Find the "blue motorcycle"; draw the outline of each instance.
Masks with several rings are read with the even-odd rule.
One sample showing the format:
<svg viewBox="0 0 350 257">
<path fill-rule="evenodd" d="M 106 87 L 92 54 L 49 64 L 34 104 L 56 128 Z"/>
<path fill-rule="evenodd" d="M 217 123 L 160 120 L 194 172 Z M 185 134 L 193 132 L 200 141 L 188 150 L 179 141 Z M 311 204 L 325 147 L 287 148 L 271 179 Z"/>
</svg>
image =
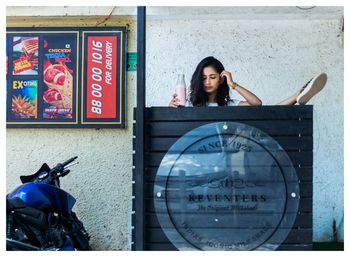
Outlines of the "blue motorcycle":
<svg viewBox="0 0 350 257">
<path fill-rule="evenodd" d="M 65 250 L 63 251 L 76 250 L 90 250 L 89 241 L 90 238 L 82 223 L 77 217 L 72 209 L 76 201 L 74 197 L 60 188 L 60 178 L 65 176 L 71 171 L 67 168 L 77 163 L 67 166 L 77 158 L 77 156 L 57 165 L 51 169 L 45 162 L 42 166 L 35 174 L 27 176 L 20 176 L 22 185 L 17 188 L 6 196 L 7 223 L 6 232 L 6 250 L 13 250 L 50 251 Z"/>
</svg>

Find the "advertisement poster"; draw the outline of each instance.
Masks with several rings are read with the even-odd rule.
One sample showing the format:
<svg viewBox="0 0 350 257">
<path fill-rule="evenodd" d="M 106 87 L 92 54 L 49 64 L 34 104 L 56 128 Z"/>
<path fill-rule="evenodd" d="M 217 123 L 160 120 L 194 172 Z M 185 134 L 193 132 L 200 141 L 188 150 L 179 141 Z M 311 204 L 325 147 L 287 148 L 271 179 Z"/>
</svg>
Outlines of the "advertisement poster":
<svg viewBox="0 0 350 257">
<path fill-rule="evenodd" d="M 21 119 L 37 119 L 37 106 L 38 84 L 38 80 L 13 80 L 12 83 L 12 97 L 11 101 L 12 105 L 11 112 L 11 116 L 16 119 L 20 118 Z"/>
<path fill-rule="evenodd" d="M 75 75 L 73 69 L 75 64 L 73 55 L 74 38 L 70 37 L 64 37 L 56 35 L 44 36 L 44 52 L 43 75 L 43 119 L 72 119 L 73 91 L 74 79 Z"/>
<path fill-rule="evenodd" d="M 39 37 L 19 37 L 15 36 L 13 39 L 13 52 L 12 56 L 13 64 L 13 75 L 38 75 L 38 49 L 39 49 L 38 45 Z"/>
<path fill-rule="evenodd" d="M 115 119 L 117 115 L 117 92 L 116 79 L 117 75 L 116 71 L 117 67 L 117 40 L 116 36 L 89 36 L 87 39 L 87 77 L 86 92 L 87 96 L 86 117 L 92 119 L 96 118 L 101 119 Z"/>
<path fill-rule="evenodd" d="M 126 27 L 8 27 L 6 33 L 6 58 L 6 122 L 7 128 L 125 128 L 126 114 L 126 83 L 125 79 L 126 67 Z"/>
</svg>

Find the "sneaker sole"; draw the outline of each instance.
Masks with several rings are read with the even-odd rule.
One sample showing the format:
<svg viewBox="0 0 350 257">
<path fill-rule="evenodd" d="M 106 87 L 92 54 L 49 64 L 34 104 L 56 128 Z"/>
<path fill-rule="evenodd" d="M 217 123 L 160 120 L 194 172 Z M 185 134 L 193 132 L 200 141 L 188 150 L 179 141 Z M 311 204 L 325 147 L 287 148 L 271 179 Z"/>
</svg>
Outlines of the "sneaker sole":
<svg viewBox="0 0 350 257">
<path fill-rule="evenodd" d="M 301 105 L 305 104 L 315 95 L 323 89 L 327 81 L 327 76 L 325 73 L 321 73 L 313 79 L 305 89 L 299 94 L 297 98 L 297 102 Z"/>
</svg>

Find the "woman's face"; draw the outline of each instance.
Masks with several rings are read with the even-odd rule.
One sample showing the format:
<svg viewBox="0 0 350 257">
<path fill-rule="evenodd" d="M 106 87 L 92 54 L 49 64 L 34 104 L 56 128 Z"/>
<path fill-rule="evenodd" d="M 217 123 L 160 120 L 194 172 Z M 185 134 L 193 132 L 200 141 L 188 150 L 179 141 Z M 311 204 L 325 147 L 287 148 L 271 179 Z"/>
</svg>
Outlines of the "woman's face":
<svg viewBox="0 0 350 257">
<path fill-rule="evenodd" d="M 213 67 L 210 66 L 203 68 L 202 80 L 203 78 L 203 87 L 204 91 L 208 94 L 216 93 L 219 87 L 222 82 L 222 78 L 221 80 L 220 75 Z"/>
</svg>

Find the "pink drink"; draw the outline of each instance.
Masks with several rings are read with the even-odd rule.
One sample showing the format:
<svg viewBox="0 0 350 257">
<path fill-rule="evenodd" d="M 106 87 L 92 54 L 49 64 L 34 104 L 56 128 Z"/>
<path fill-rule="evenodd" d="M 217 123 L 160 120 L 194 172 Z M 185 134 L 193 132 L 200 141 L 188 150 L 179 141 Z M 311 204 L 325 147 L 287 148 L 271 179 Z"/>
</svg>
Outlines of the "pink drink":
<svg viewBox="0 0 350 257">
<path fill-rule="evenodd" d="M 177 85 L 175 91 L 176 94 L 178 99 L 180 100 L 179 103 L 180 105 L 185 106 L 186 104 L 186 87 L 183 85 Z"/>
<path fill-rule="evenodd" d="M 186 105 L 186 85 L 184 79 L 184 74 L 178 74 L 178 77 L 176 85 L 175 92 L 179 101 L 179 105 L 184 106 Z"/>
</svg>

